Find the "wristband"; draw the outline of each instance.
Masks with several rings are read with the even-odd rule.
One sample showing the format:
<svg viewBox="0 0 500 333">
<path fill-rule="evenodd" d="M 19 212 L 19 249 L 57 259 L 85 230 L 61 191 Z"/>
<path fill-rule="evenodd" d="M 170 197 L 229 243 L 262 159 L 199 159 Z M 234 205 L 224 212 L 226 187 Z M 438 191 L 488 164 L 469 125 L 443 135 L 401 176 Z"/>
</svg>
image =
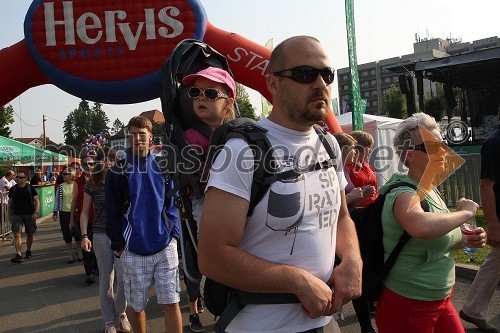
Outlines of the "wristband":
<svg viewBox="0 0 500 333">
<path fill-rule="evenodd" d="M 81 237 L 82 239 L 87 238 L 88 240 L 88 235 L 86 234 L 82 234 Z"/>
</svg>

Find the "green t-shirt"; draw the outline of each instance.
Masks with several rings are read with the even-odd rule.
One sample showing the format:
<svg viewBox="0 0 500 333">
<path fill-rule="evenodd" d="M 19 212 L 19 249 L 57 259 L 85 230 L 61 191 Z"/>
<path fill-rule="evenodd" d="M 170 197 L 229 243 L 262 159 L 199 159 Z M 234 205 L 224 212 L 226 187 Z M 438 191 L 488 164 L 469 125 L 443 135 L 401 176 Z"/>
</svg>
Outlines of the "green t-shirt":
<svg viewBox="0 0 500 333">
<path fill-rule="evenodd" d="M 455 229 L 440 237 L 429 240 L 411 238 L 400 253 L 393 268 L 384 283 L 387 288 L 407 298 L 429 301 L 443 299 L 448 296 L 455 282 L 455 264 L 453 255 L 451 251 L 462 239 L 459 227 Z M 404 192 L 416 193 L 411 187 L 398 187 L 390 192 L 386 197 L 382 214 L 382 222 L 384 233 L 383 241 L 386 259 L 397 243 L 404 230 L 396 219 L 393 212 L 393 205 L 398 195 Z M 429 211 L 435 213 L 450 213 L 441 197 L 437 203 L 427 195 L 426 200 L 429 206 Z M 392 183 L 399 181 L 409 182 L 417 186 L 418 184 L 407 176 L 400 174 L 394 174 L 385 186 L 380 189 L 381 194 L 385 192 L 384 187 Z"/>
</svg>

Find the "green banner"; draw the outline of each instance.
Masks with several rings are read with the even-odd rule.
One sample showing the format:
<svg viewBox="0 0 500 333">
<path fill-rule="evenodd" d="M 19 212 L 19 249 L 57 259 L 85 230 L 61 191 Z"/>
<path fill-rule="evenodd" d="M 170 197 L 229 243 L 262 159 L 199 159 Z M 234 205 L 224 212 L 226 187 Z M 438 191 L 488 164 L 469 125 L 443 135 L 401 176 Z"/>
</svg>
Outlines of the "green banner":
<svg viewBox="0 0 500 333">
<path fill-rule="evenodd" d="M 354 0 L 345 0 L 345 5 L 346 25 L 348 46 L 349 62 L 351 82 L 351 89 L 353 105 L 352 116 L 352 122 L 353 130 L 364 130 L 363 115 L 361 107 L 361 98 L 357 65 L 356 41 L 355 32 L 354 9 Z"/>
<path fill-rule="evenodd" d="M 55 196 L 55 186 L 52 184 L 45 186 L 35 186 L 36 191 L 38 195 L 38 197 L 40 204 L 39 212 L 38 213 L 39 217 L 46 216 L 53 213 Z"/>
<path fill-rule="evenodd" d="M 461 155 L 480 154 L 482 146 L 450 146 L 450 147 L 456 154 Z"/>
</svg>

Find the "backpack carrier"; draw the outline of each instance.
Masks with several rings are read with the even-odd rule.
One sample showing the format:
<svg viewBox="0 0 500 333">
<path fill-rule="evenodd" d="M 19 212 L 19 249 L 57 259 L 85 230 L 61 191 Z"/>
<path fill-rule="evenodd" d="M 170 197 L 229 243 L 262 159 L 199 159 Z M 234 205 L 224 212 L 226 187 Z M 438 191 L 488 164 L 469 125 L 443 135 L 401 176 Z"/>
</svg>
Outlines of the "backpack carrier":
<svg viewBox="0 0 500 333">
<path fill-rule="evenodd" d="M 325 130 L 318 126 L 313 126 L 331 159 L 317 163 L 301 171 L 294 170 L 278 173 L 273 173 L 272 147 L 266 136 L 267 130 L 257 125 L 252 119 L 240 118 L 236 103 L 235 102 L 237 118 L 222 125 L 213 131 L 197 118 L 192 107 L 192 99 L 187 96 L 188 87 L 181 83 L 184 76 L 195 73 L 209 66 L 221 68 L 231 74 L 226 59 L 206 44 L 195 40 L 185 40 L 177 45 L 163 67 L 160 81 L 162 108 L 167 126 L 164 141 L 164 147 L 167 151 L 168 168 L 178 194 L 175 204 L 179 211 L 181 240 L 180 244 L 184 273 L 188 280 L 197 283 L 202 279 L 197 264 L 197 224 L 193 217 L 189 189 L 196 198 L 201 198 L 203 194 L 200 187 L 206 180 L 211 165 L 226 142 L 232 138 L 240 138 L 245 140 L 253 151 L 255 164 L 248 215 L 252 215 L 254 208 L 275 181 L 296 178 L 299 174 L 337 166 L 333 143 L 328 138 Z M 211 313 L 220 317 L 215 326 L 215 332 L 224 332 L 225 328 L 246 304 L 273 304 L 300 303 L 296 295 L 288 294 L 248 293 L 233 289 L 207 278 L 205 282 L 204 291 L 205 304 Z M 210 147 L 206 160 L 200 159 L 185 140 L 184 133 L 188 128 L 194 128 L 210 140 Z M 201 182 L 196 175 L 199 171 L 204 162 Z"/>
<path fill-rule="evenodd" d="M 199 171 L 201 166 L 200 159 L 184 138 L 184 131 L 193 127 L 209 139 L 212 132 L 209 126 L 198 119 L 194 112 L 192 105 L 192 100 L 188 95 L 189 87 L 182 83 L 182 79 L 189 74 L 193 74 L 209 66 L 224 69 L 232 76 L 226 58 L 205 43 L 192 39 L 187 39 L 182 41 L 176 46 L 163 66 L 160 81 L 160 95 L 166 127 L 163 143 L 164 151 L 167 151 L 167 166 L 178 194 L 175 204 L 178 210 L 181 223 L 180 228 L 180 248 L 184 272 L 188 280 L 199 284 L 201 277 L 197 265 L 197 224 L 193 217 L 189 189 L 196 198 L 201 198 L 203 194 L 198 183 L 195 171 Z M 235 112 L 239 115 L 238 109 L 235 102 Z M 191 267 L 185 266 L 188 261 Z M 193 260 L 183 260 L 189 257 Z"/>
</svg>

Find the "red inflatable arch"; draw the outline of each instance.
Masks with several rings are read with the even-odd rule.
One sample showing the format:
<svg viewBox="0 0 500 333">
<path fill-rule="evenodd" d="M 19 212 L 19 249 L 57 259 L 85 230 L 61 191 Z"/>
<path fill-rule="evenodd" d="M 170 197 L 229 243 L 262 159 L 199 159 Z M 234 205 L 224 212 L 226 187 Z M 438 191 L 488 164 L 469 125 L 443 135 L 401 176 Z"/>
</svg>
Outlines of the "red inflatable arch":
<svg viewBox="0 0 500 333">
<path fill-rule="evenodd" d="M 189 38 L 198 39 L 212 46 L 227 58 L 236 81 L 258 91 L 269 100 L 271 99 L 264 80 L 271 51 L 239 35 L 218 29 L 208 21 L 204 8 L 199 0 L 132 1 L 90 0 L 33 0 L 24 22 L 25 39 L 10 47 L 0 50 L 0 105 L 4 105 L 31 87 L 50 83 L 73 95 L 86 100 L 114 104 L 125 104 L 141 102 L 159 97 L 158 85 L 162 66 L 175 46 L 182 40 Z M 331 110 L 325 122 L 331 132 L 342 131 Z"/>
</svg>

